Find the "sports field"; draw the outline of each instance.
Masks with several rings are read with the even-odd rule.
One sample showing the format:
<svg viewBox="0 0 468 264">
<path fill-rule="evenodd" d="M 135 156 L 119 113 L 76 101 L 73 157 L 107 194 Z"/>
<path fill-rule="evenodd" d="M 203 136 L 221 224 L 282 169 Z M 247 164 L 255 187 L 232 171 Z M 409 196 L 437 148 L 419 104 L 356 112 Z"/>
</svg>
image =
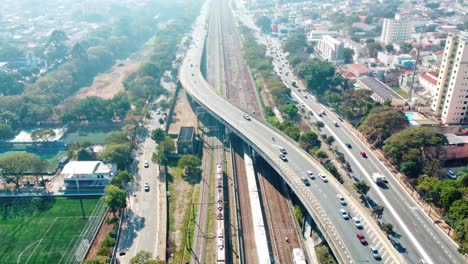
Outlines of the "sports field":
<svg viewBox="0 0 468 264">
<path fill-rule="evenodd" d="M 45 263 L 49 264 L 56 263 L 64 263 L 63 257 L 73 245 L 88 220 L 83 218 L 79 199 L 53 198 L 44 199 L 38 198 L 31 199 L 21 198 L 13 200 L 0 199 L 0 263 L 4 264 L 11 263 L 19 264 L 20 263 Z M 99 199 L 82 199 L 84 211 L 87 218 L 91 214 Z"/>
</svg>

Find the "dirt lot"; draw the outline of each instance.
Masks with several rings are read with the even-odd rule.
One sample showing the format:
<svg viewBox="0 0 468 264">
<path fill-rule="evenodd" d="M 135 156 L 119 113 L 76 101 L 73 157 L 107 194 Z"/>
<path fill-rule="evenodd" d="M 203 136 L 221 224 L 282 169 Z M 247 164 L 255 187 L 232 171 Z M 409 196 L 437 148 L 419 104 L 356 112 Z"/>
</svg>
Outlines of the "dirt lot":
<svg viewBox="0 0 468 264">
<path fill-rule="evenodd" d="M 181 127 L 192 126 L 197 130 L 197 118 L 190 105 L 186 94 L 184 90 L 181 90 L 178 95 L 177 101 L 172 118 L 172 122 L 171 122 L 168 134 L 173 135 L 177 135 L 179 132 Z"/>
<path fill-rule="evenodd" d="M 106 72 L 96 76 L 91 86 L 82 88 L 73 98 L 83 98 L 89 96 L 96 96 L 105 99 L 110 99 L 119 92 L 124 90 L 122 83 L 126 78 L 130 74 L 137 71 L 140 65 L 150 56 L 153 47 L 152 40 L 150 40 L 138 51 L 128 57 L 132 59 L 121 60 L 117 60 L 111 69 Z"/>
<path fill-rule="evenodd" d="M 109 99 L 124 89 L 122 82 L 133 72 L 137 71 L 142 62 L 137 60 L 118 60 L 114 65 L 109 71 L 101 74 L 97 76 L 94 80 L 93 84 L 89 87 L 85 87 L 80 90 L 74 97 L 80 99 L 90 96 L 96 96 L 105 99 Z"/>
</svg>

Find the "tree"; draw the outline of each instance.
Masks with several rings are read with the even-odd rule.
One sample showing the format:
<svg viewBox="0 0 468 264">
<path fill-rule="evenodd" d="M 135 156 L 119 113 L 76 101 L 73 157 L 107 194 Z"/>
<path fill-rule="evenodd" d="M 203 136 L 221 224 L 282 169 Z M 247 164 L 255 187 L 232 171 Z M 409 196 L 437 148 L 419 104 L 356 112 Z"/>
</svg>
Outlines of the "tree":
<svg viewBox="0 0 468 264">
<path fill-rule="evenodd" d="M 411 178 L 416 178 L 419 174 L 420 170 L 419 172 L 418 166 L 415 161 L 405 161 L 400 164 L 400 171 L 404 173 L 407 176 Z"/>
<path fill-rule="evenodd" d="M 21 76 L 19 74 L 15 73 L 8 73 L 0 72 L 0 95 L 17 95 L 23 93 L 24 89 L 24 83 L 20 80 Z"/>
<path fill-rule="evenodd" d="M 119 210 L 124 208 L 127 206 L 126 201 L 126 192 L 118 187 L 114 185 L 108 185 L 105 189 L 105 193 L 103 197 L 103 200 L 107 205 L 113 214 L 114 217 L 116 217 L 115 213 Z"/>
<path fill-rule="evenodd" d="M 321 146 L 321 142 L 318 138 L 318 135 L 315 133 L 311 131 L 309 131 L 302 134 L 301 135 L 299 139 L 299 143 L 301 148 L 302 148 L 307 152 L 313 148 L 314 147 L 319 147 Z"/>
<path fill-rule="evenodd" d="M 105 159 L 113 163 L 116 163 L 118 168 L 123 170 L 132 161 L 132 157 L 131 155 L 132 151 L 132 147 L 130 143 L 125 143 L 123 144 L 107 145 L 103 152 L 100 155 L 101 159 Z"/>
<path fill-rule="evenodd" d="M 386 106 L 380 106 L 372 109 L 359 127 L 359 131 L 370 141 L 370 143 L 379 148 L 387 138 L 396 133 L 410 126 L 406 117 L 402 111 Z"/>
<path fill-rule="evenodd" d="M 307 38 L 305 34 L 301 33 L 297 33 L 290 35 L 285 42 L 283 46 L 285 51 L 290 53 L 291 54 L 303 54 L 304 52 L 304 48 L 307 47 Z"/>
<path fill-rule="evenodd" d="M 133 180 L 133 175 L 129 173 L 126 171 L 119 171 L 118 175 L 114 177 L 111 181 L 111 184 L 124 188 L 124 186 Z"/>
<path fill-rule="evenodd" d="M 255 22 L 255 23 L 264 33 L 268 33 L 271 32 L 271 23 L 272 23 L 270 18 L 266 16 L 260 16 Z"/>
<path fill-rule="evenodd" d="M 468 200 L 466 199 L 459 199 L 452 203 L 447 214 L 446 214 L 445 218 L 450 225 L 453 226 L 457 222 L 465 219 L 468 218 Z"/>
<path fill-rule="evenodd" d="M 148 63 L 145 63 L 140 67 L 139 72 L 140 76 L 149 76 L 155 79 L 159 79 L 161 74 L 161 71 L 155 64 L 147 62 Z"/>
<path fill-rule="evenodd" d="M 376 105 L 375 101 L 371 98 L 372 92 L 364 89 L 357 90 L 352 90 L 343 92 L 341 96 L 341 100 L 337 108 L 342 112 L 346 119 L 348 119 L 351 123 L 356 124 L 360 122 L 362 118 L 368 114 L 371 109 Z"/>
<path fill-rule="evenodd" d="M 179 159 L 178 163 L 178 167 L 184 170 L 185 175 L 186 175 L 191 178 L 193 178 L 198 177 L 201 172 L 201 169 L 199 168 L 201 164 L 201 162 L 198 157 L 188 154 L 189 155 L 185 155 Z"/>
<path fill-rule="evenodd" d="M 120 144 L 129 143 L 130 141 L 127 135 L 122 131 L 113 131 L 106 137 L 105 142 L 106 145 Z"/>
<path fill-rule="evenodd" d="M 10 125 L 5 123 L 1 123 L 0 121 L 0 141 L 9 139 L 14 136 L 14 133 Z"/>
<path fill-rule="evenodd" d="M 367 51 L 368 49 L 369 57 L 376 58 L 379 51 L 382 51 L 382 46 L 374 41 L 375 42 L 368 42 L 366 45 Z"/>
<path fill-rule="evenodd" d="M 56 135 L 55 131 L 53 129 L 47 128 L 45 129 L 37 129 L 32 132 L 31 137 L 34 141 L 40 141 L 44 142 L 47 141 L 51 141 Z"/>
<path fill-rule="evenodd" d="M 366 184 L 366 182 L 361 180 L 353 185 L 355 189 L 361 196 L 362 197 L 364 197 L 370 189 L 371 187 Z"/>
<path fill-rule="evenodd" d="M 440 161 L 444 153 L 443 146 L 447 144 L 448 141 L 444 135 L 429 128 L 408 128 L 393 135 L 384 141 L 383 149 L 387 156 L 396 164 L 400 164 L 405 161 L 414 161 L 417 165 L 418 170 L 423 170 L 429 174 L 436 174 L 440 166 Z"/>
<path fill-rule="evenodd" d="M 152 259 L 152 255 L 151 253 L 147 251 L 141 250 L 135 256 L 131 258 L 130 263 L 131 264 L 162 264 L 165 262 L 163 261 L 158 260 L 154 260 Z"/>
<path fill-rule="evenodd" d="M 296 116 L 298 112 L 298 108 L 293 104 L 295 103 L 290 102 L 289 103 L 282 105 L 279 108 L 280 111 L 288 115 L 291 119 L 295 117 Z"/>
<path fill-rule="evenodd" d="M 23 153 L 19 152 L 15 153 L 8 154 L 0 158 L 0 168 L 2 172 L 3 177 L 6 178 L 7 182 L 14 182 L 17 188 L 19 188 L 19 180 L 23 177 L 25 173 L 29 173 L 41 175 L 43 174 L 49 163 L 45 160 L 42 160 L 38 155 L 29 153 Z"/>
<path fill-rule="evenodd" d="M 317 127 L 318 131 L 319 130 L 325 126 L 325 125 L 322 121 L 318 121 L 313 124 Z"/>
<path fill-rule="evenodd" d="M 458 188 L 451 186 L 446 186 L 446 187 L 442 189 L 440 195 L 441 199 L 441 203 L 444 208 L 447 209 L 457 200 L 461 199 L 462 198 L 462 194 L 460 190 Z"/>
<path fill-rule="evenodd" d="M 394 49 L 394 45 L 391 43 L 387 44 L 385 47 L 387 52 L 389 52 L 389 53 L 393 51 Z"/>
<path fill-rule="evenodd" d="M 332 136 L 328 136 L 325 141 L 328 145 L 332 145 L 335 141 L 335 138 Z"/>
<path fill-rule="evenodd" d="M 90 259 L 84 260 L 83 264 L 108 264 L 109 262 L 109 258 L 106 256 L 100 255 L 98 255 Z"/>
<path fill-rule="evenodd" d="M 376 215 L 377 219 L 380 219 L 382 216 L 385 208 L 382 206 L 376 206 L 372 209 L 374 214 Z"/>
<path fill-rule="evenodd" d="M 308 89 L 313 91 L 318 94 L 322 94 L 326 89 L 330 88 L 332 84 L 331 80 L 335 74 L 335 70 L 333 65 L 329 62 L 320 60 L 315 58 L 312 62 L 299 71 L 298 76 L 306 80 Z"/>
<path fill-rule="evenodd" d="M 355 53 L 353 49 L 349 48 L 344 48 L 343 53 L 344 63 L 347 64 L 353 63 L 353 57 Z"/>
<path fill-rule="evenodd" d="M 153 139 L 158 144 L 164 140 L 165 136 L 165 131 L 159 128 L 154 130 L 151 133 L 151 139 Z"/>
<path fill-rule="evenodd" d="M 393 227 L 393 225 L 388 223 L 385 223 L 382 228 L 382 229 L 385 233 L 389 235 L 393 235 L 395 233 Z"/>
<path fill-rule="evenodd" d="M 174 141 L 170 137 L 166 135 L 163 141 L 159 143 L 157 147 L 157 151 L 153 154 L 152 160 L 156 163 L 162 165 L 167 165 L 169 161 L 168 156 L 169 154 L 175 150 L 175 146 Z"/>
<path fill-rule="evenodd" d="M 409 53 L 413 48 L 412 44 L 408 43 L 402 43 L 400 46 L 400 51 L 403 53 Z"/>
</svg>

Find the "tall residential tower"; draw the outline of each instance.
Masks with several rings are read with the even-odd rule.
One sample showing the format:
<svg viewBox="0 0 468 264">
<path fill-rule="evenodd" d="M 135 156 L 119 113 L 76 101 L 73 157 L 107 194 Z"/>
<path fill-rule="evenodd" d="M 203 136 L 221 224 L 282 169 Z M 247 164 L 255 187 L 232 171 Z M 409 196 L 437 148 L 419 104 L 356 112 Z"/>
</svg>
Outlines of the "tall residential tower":
<svg viewBox="0 0 468 264">
<path fill-rule="evenodd" d="M 412 31 L 412 24 L 410 20 L 406 17 L 398 13 L 396 13 L 394 19 L 385 18 L 383 22 L 382 31 L 380 42 L 385 43 L 383 44 L 396 43 L 401 42 L 410 39 Z"/>
<path fill-rule="evenodd" d="M 432 108 L 435 112 L 435 114 L 441 117 L 442 123 L 449 124 L 466 123 L 468 119 L 466 116 L 468 104 L 468 32 L 461 32 L 459 33 L 449 33 L 444 51 L 438 79 L 436 93 L 432 104 Z"/>
</svg>

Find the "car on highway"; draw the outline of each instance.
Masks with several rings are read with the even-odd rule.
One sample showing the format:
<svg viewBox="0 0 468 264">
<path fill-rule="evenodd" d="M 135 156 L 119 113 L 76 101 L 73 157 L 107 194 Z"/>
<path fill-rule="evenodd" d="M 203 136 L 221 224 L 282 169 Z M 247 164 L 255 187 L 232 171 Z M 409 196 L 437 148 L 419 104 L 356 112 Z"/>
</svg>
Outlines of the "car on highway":
<svg viewBox="0 0 468 264">
<path fill-rule="evenodd" d="M 352 145 L 349 143 L 344 144 L 347 146 L 345 147 L 352 148 Z"/>
<path fill-rule="evenodd" d="M 280 153 L 286 155 L 287 153 L 286 149 L 282 147 L 280 147 Z"/>
<path fill-rule="evenodd" d="M 146 182 L 144 186 L 144 188 L 145 192 L 149 192 L 150 188 L 148 183 Z"/>
<path fill-rule="evenodd" d="M 369 247 L 371 251 L 374 258 L 376 259 L 380 259 L 381 257 L 376 246 L 370 245 Z"/>
<path fill-rule="evenodd" d="M 324 174 L 320 173 L 319 175 L 320 179 L 324 182 L 328 182 L 328 180 L 326 176 Z"/>
<path fill-rule="evenodd" d="M 353 221 L 355 226 L 357 227 L 355 228 L 362 229 L 363 227 L 363 226 L 359 218 L 355 216 L 355 217 L 352 218 Z"/>
<path fill-rule="evenodd" d="M 365 238 L 364 234 L 360 233 L 358 233 L 356 237 L 357 237 L 357 238 L 360 242 L 361 244 L 365 245 L 367 244 L 367 240 Z"/>
<path fill-rule="evenodd" d="M 306 186 L 310 186 L 310 184 L 309 180 L 305 177 L 301 177 L 301 181 L 303 181 L 303 182 Z"/>
<path fill-rule="evenodd" d="M 346 205 L 347 204 L 345 199 L 344 198 L 344 197 L 339 194 L 336 195 L 336 196 L 339 201 L 341 205 Z"/>
<path fill-rule="evenodd" d="M 362 151 L 361 150 L 360 154 L 362 157 L 367 158 L 367 156 L 366 152 Z"/>
<path fill-rule="evenodd" d="M 348 220 L 349 220 L 349 213 L 345 210 L 343 209 L 339 209 L 339 212 L 343 218 L 343 219 Z"/>
<path fill-rule="evenodd" d="M 149 165 L 148 161 L 145 160 L 144 163 L 144 167 L 147 168 L 149 167 Z"/>
<path fill-rule="evenodd" d="M 245 115 L 244 113 L 243 118 L 249 121 L 251 120 L 251 119 L 250 115 L 246 114 Z"/>
<path fill-rule="evenodd" d="M 452 179 L 457 179 L 457 176 L 455 172 L 451 170 L 449 170 L 447 174 L 448 177 Z"/>
<path fill-rule="evenodd" d="M 334 125 L 335 127 L 339 127 L 338 121 L 337 123 L 335 120 Z"/>
<path fill-rule="evenodd" d="M 323 109 L 320 113 L 323 115 L 326 115 L 325 109 L 324 111 Z"/>
<path fill-rule="evenodd" d="M 287 156 L 284 154 L 280 154 L 279 156 L 281 160 L 285 161 L 286 163 L 288 161 Z"/>
<path fill-rule="evenodd" d="M 309 178 L 311 179 L 315 179 L 315 175 L 314 174 L 311 170 L 308 170 L 306 173 Z"/>
</svg>

